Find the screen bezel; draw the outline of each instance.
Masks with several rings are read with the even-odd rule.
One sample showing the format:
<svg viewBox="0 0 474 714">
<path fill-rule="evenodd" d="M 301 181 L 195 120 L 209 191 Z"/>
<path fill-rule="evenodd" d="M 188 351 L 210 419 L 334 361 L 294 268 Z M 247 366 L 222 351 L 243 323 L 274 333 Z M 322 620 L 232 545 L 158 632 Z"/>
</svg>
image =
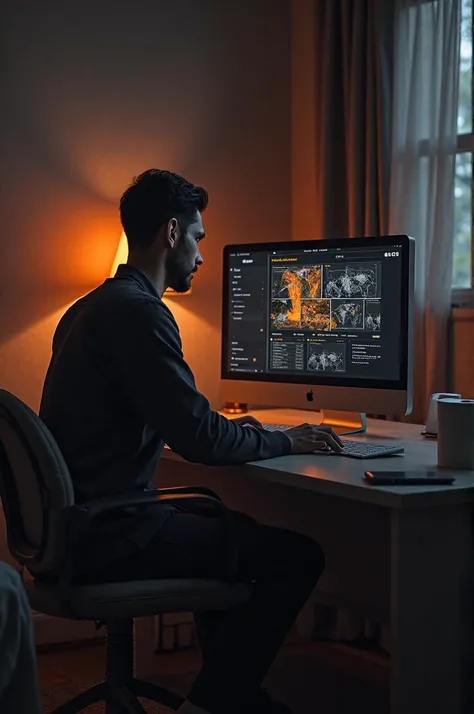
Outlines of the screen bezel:
<svg viewBox="0 0 474 714">
<path fill-rule="evenodd" d="M 393 236 L 331 239 L 261 243 L 232 244 L 224 247 L 223 256 L 221 371 L 221 379 L 225 380 L 264 383 L 279 383 L 342 387 L 368 389 L 372 388 L 389 390 L 404 391 L 408 389 L 409 361 L 409 316 L 411 288 L 410 283 L 410 238 L 406 235 L 391 235 Z M 375 246 L 383 248 L 399 244 L 403 245 L 401 259 L 402 264 L 401 277 L 402 286 L 400 300 L 401 316 L 400 365 L 400 376 L 398 380 L 387 380 L 339 377 L 315 377 L 307 373 L 301 376 L 243 372 L 233 372 L 227 369 L 227 349 L 229 333 L 228 305 L 230 284 L 229 267 L 229 255 L 234 252 L 251 252 L 292 251 L 307 250 L 311 243 L 316 248 L 343 248 L 347 246 L 347 241 L 351 241 L 351 247 L 365 246 L 368 240 Z"/>
</svg>

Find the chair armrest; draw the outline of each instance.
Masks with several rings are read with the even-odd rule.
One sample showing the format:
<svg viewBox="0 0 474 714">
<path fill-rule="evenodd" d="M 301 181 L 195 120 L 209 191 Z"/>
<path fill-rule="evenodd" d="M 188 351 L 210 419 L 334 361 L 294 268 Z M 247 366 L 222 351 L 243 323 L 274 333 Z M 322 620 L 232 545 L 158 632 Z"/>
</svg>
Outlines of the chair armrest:
<svg viewBox="0 0 474 714">
<path fill-rule="evenodd" d="M 152 490 L 135 493 L 121 494 L 67 507 L 64 511 L 66 540 L 68 548 L 77 546 L 86 533 L 88 528 L 97 517 L 130 507 L 141 507 L 145 508 L 162 503 L 179 505 L 186 501 L 192 501 L 208 507 L 222 518 L 224 532 L 223 537 L 227 544 L 225 568 L 227 576 L 230 581 L 235 579 L 237 567 L 237 550 L 233 533 L 234 528 L 231 513 L 215 493 L 210 490 L 202 487 L 190 487 L 186 486 Z"/>
<path fill-rule="evenodd" d="M 168 489 L 143 491 L 138 493 L 129 493 L 106 497 L 67 507 L 64 514 L 66 519 L 69 544 L 73 545 L 82 537 L 85 528 L 93 522 L 97 517 L 130 507 L 147 507 L 161 503 L 179 503 L 188 500 L 203 502 L 213 508 L 218 512 L 227 513 L 227 509 L 222 502 L 209 490 L 190 487 L 177 487 Z"/>
<path fill-rule="evenodd" d="M 210 489 L 204 487 L 198 486 L 180 486 L 178 487 L 171 487 L 156 489 L 160 494 L 178 493 L 193 493 L 201 495 L 206 495 L 217 500 L 221 500 L 219 496 L 214 492 Z"/>
<path fill-rule="evenodd" d="M 187 499 L 202 499 L 222 505 L 222 502 L 210 491 L 192 487 L 179 487 L 175 488 L 151 490 L 135 493 L 122 494 L 98 499 L 89 502 L 81 503 L 69 508 L 80 509 L 88 514 L 88 520 L 91 520 L 97 516 L 109 512 L 129 507 L 146 507 L 175 499 L 177 501 Z"/>
</svg>

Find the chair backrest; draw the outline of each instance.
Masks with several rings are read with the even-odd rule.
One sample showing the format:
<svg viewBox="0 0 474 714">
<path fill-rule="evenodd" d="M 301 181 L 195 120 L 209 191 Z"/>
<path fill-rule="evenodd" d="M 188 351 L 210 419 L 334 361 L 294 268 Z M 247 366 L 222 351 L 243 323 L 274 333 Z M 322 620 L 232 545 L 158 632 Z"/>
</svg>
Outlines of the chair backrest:
<svg viewBox="0 0 474 714">
<path fill-rule="evenodd" d="M 7 391 L 0 389 L 0 491 L 6 523 L 9 550 L 15 559 L 35 574 L 54 572 L 60 569 L 65 555 L 65 542 L 63 530 L 64 509 L 74 503 L 73 487 L 65 461 L 52 435 L 38 416 L 22 401 Z"/>
</svg>

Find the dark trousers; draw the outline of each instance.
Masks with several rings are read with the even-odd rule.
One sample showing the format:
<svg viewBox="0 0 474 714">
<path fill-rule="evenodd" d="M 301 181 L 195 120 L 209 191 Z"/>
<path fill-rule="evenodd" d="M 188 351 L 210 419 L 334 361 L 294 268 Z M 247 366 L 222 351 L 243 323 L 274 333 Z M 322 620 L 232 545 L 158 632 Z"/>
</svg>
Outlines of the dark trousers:
<svg viewBox="0 0 474 714">
<path fill-rule="evenodd" d="M 245 603 L 228 611 L 207 613 L 196 616 L 196 629 L 203 657 L 203 666 L 189 694 L 189 700 L 204 709 L 226 711 L 226 702 L 248 701 L 263 680 L 281 646 L 324 569 L 324 555 L 319 545 L 309 538 L 298 533 L 259 524 L 247 516 L 233 514 L 233 535 L 238 552 L 237 581 L 253 583 L 253 596 Z M 174 513 L 147 547 L 123 557 L 101 571 L 101 578 L 108 581 L 153 578 L 199 578 L 222 579 L 225 571 L 223 560 L 226 556 L 226 546 L 221 519 L 183 510 Z"/>
</svg>

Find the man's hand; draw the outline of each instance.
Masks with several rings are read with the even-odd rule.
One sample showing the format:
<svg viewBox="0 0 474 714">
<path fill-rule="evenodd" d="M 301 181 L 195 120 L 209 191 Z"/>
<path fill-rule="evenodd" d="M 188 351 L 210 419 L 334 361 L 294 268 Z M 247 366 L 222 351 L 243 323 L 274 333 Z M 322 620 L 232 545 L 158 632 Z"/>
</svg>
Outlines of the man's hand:
<svg viewBox="0 0 474 714">
<path fill-rule="evenodd" d="M 302 454 L 311 453 L 317 450 L 330 449 L 339 454 L 343 449 L 341 439 L 331 427 L 313 425 L 306 423 L 284 431 L 285 435 L 288 436 L 291 442 L 291 454 Z"/>
<path fill-rule="evenodd" d="M 240 426 L 247 426 L 254 427 L 258 429 L 263 429 L 262 424 L 255 418 L 249 415 L 247 415 L 231 420 Z"/>
</svg>

